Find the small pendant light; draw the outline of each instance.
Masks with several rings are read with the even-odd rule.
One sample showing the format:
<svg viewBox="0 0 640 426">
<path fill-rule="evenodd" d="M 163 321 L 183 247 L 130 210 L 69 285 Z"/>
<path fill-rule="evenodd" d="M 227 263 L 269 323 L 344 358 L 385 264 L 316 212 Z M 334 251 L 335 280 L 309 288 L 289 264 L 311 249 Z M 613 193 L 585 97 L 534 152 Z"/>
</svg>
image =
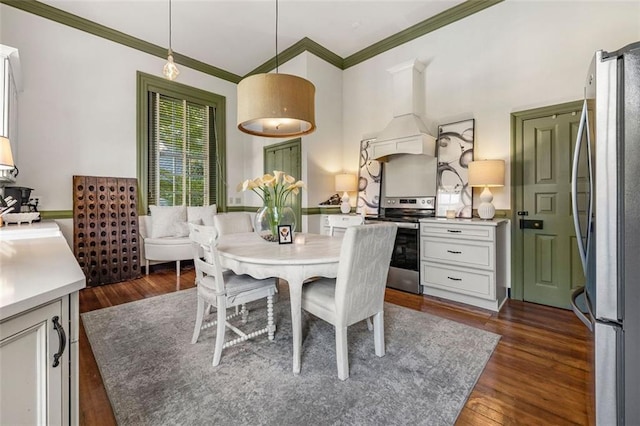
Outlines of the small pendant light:
<svg viewBox="0 0 640 426">
<path fill-rule="evenodd" d="M 310 81 L 297 76 L 278 73 L 278 0 L 276 0 L 276 32 L 275 36 L 276 48 L 276 73 L 255 74 L 245 78 L 238 84 L 237 91 L 238 104 L 237 117 L 238 129 L 248 134 L 265 137 L 288 137 L 304 135 L 312 132 L 316 129 L 314 100 L 315 94 L 315 87 Z"/>
<path fill-rule="evenodd" d="M 172 15 L 171 0 L 169 0 L 169 45 L 167 62 L 163 68 L 163 74 L 167 79 L 171 80 L 175 80 L 178 76 L 180 72 L 174 62 L 171 42 L 172 40 Z"/>
</svg>

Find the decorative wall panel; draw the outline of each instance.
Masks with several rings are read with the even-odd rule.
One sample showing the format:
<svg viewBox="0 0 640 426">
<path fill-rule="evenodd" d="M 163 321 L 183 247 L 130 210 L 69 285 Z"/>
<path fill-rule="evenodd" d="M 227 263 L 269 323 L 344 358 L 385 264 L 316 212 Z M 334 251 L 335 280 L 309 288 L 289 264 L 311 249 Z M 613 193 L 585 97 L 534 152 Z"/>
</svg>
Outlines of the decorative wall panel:
<svg viewBox="0 0 640 426">
<path fill-rule="evenodd" d="M 371 143 L 374 139 L 361 141 L 360 148 L 359 170 L 358 183 L 358 194 L 356 210 L 358 214 L 379 214 L 382 175 L 383 171 L 382 163 L 377 160 L 371 159 Z"/>
<path fill-rule="evenodd" d="M 141 276 L 139 249 L 139 228 L 137 212 L 137 179 L 129 178 L 79 176 L 73 176 L 74 253 L 87 279 L 87 285 L 92 286 L 123 281 Z"/>
<path fill-rule="evenodd" d="M 437 206 L 436 215 L 444 217 L 447 210 L 455 210 L 455 216 L 459 218 L 472 218 L 472 190 L 468 183 L 468 165 L 473 159 L 474 135 L 475 120 L 471 119 L 454 123 L 439 126 L 437 144 Z"/>
</svg>

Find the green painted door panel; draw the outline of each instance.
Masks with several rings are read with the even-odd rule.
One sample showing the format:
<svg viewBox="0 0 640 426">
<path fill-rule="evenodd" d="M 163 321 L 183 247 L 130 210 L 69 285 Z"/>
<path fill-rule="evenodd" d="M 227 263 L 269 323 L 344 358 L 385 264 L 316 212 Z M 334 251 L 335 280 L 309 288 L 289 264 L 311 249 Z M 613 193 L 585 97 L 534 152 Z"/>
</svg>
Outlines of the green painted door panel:
<svg viewBox="0 0 640 426">
<path fill-rule="evenodd" d="M 266 146 L 264 149 L 264 172 L 272 174 L 274 170 L 280 170 L 292 176 L 297 180 L 301 180 L 301 138 L 278 144 Z M 302 227 L 301 208 L 301 191 L 297 196 L 291 197 L 288 204 L 294 211 L 296 218 L 296 227 L 295 231 L 301 232 Z"/>
<path fill-rule="evenodd" d="M 527 120 L 523 124 L 523 174 L 522 192 L 523 210 L 528 212 L 528 216 L 517 219 L 543 220 L 543 229 L 521 229 L 523 246 L 523 298 L 527 301 L 569 309 L 571 291 L 584 283 L 573 224 L 570 190 L 573 153 L 579 118 L 578 114 L 569 113 Z M 586 159 L 582 157 L 579 172 L 580 189 L 584 190 L 586 183 Z M 586 197 L 583 191 L 578 198 L 580 214 L 586 214 Z"/>
</svg>

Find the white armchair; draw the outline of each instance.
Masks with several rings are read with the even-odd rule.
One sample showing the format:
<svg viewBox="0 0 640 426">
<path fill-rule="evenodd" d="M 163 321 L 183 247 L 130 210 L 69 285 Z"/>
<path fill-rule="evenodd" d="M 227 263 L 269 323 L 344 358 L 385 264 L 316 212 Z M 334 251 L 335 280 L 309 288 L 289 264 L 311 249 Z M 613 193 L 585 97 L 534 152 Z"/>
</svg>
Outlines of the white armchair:
<svg viewBox="0 0 640 426">
<path fill-rule="evenodd" d="M 350 227 L 346 230 L 341 249 L 340 262 L 336 279 L 321 278 L 304 285 L 302 291 L 302 308 L 315 316 L 332 324 L 335 328 L 337 370 L 339 379 L 346 380 L 349 376 L 349 368 L 347 338 L 347 327 L 373 316 L 373 327 L 375 354 L 380 357 L 385 355 L 383 310 L 386 281 L 398 225 L 392 224 L 375 224 Z"/>
<path fill-rule="evenodd" d="M 233 212 L 227 213 L 218 214 L 213 218 L 213 222 L 218 232 L 218 235 L 226 235 L 236 233 L 253 232 L 253 226 L 250 214 L 245 212 Z"/>
<path fill-rule="evenodd" d="M 139 216 L 139 227 L 141 239 L 141 258 L 144 264 L 148 276 L 151 264 L 171 262 L 176 262 L 176 276 L 180 275 L 181 260 L 189 260 L 193 258 L 189 236 L 188 222 L 213 226 L 213 219 L 217 212 L 216 205 L 200 207 L 190 206 L 152 206 L 148 206 L 152 214 Z"/>
</svg>

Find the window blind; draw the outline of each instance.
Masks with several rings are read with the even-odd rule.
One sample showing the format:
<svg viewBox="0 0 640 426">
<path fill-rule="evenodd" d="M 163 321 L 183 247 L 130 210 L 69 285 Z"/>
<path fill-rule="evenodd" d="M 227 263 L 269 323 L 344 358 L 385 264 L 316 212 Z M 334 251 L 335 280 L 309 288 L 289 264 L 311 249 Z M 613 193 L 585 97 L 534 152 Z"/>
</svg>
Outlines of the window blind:
<svg viewBox="0 0 640 426">
<path fill-rule="evenodd" d="M 214 134 L 211 130 L 213 126 L 213 108 L 183 99 L 174 98 L 158 93 L 150 93 L 150 112 L 148 190 L 148 204 L 201 206 L 215 203 L 215 167 L 216 163 Z"/>
</svg>

